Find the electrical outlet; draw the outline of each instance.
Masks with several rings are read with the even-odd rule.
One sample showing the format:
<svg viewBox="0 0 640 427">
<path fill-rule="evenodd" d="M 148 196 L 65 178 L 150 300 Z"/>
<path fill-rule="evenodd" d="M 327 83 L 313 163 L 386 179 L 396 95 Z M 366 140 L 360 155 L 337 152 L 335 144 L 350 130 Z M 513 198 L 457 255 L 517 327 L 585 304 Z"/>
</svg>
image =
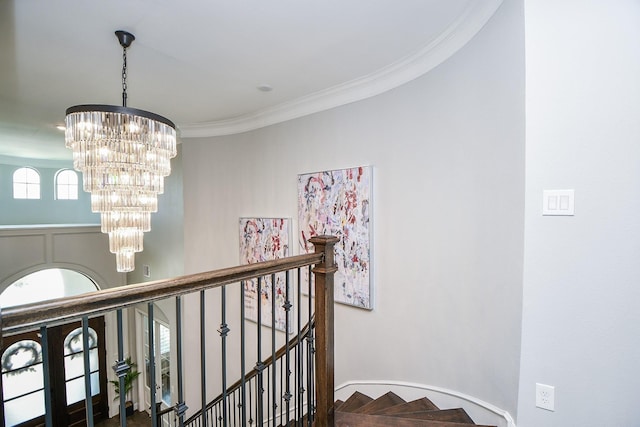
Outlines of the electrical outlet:
<svg viewBox="0 0 640 427">
<path fill-rule="evenodd" d="M 537 407 L 551 411 L 554 411 L 555 387 L 548 385 L 536 383 L 536 405 Z"/>
<path fill-rule="evenodd" d="M 146 278 L 150 278 L 150 266 L 148 265 L 143 265 L 143 276 Z"/>
</svg>

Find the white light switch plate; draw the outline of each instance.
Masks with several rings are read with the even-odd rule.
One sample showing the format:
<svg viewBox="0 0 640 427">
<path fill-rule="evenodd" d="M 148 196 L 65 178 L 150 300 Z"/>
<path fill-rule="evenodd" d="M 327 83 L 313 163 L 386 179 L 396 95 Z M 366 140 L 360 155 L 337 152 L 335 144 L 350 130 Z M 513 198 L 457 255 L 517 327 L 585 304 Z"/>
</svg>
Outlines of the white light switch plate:
<svg viewBox="0 0 640 427">
<path fill-rule="evenodd" d="M 543 208 L 542 215 L 561 216 L 574 216 L 574 190 L 571 189 L 567 190 L 543 190 Z"/>
</svg>

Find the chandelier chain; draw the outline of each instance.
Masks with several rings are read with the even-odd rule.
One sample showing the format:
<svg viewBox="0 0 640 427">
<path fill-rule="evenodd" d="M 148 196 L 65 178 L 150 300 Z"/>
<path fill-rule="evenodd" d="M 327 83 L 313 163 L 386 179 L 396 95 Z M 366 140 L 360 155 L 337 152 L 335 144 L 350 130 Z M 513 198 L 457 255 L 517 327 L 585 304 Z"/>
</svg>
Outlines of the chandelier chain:
<svg viewBox="0 0 640 427">
<path fill-rule="evenodd" d="M 127 61 L 126 50 L 127 48 L 123 46 L 123 57 L 122 78 L 122 86 L 123 90 L 122 97 L 123 107 L 127 107 L 127 92 L 126 94 L 127 88 Z"/>
</svg>

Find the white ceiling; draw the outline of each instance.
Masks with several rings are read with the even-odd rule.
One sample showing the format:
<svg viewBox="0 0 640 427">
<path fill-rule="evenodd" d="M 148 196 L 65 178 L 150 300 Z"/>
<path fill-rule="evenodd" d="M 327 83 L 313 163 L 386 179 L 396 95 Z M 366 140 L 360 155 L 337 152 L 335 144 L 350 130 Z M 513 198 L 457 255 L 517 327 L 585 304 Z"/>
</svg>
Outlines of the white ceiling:
<svg viewBox="0 0 640 427">
<path fill-rule="evenodd" d="M 245 131 L 369 97 L 404 83 L 432 69 L 469 41 L 497 9 L 503 0 L 119 0 L 99 1 L 61 0 L 0 0 L 0 155 L 44 159 L 71 159 L 70 151 L 64 148 L 63 133 L 55 128 L 63 123 L 66 108 L 79 104 L 121 104 L 122 50 L 113 31 L 123 29 L 137 36 L 127 53 L 128 73 L 128 106 L 158 113 L 176 122 L 182 138 L 218 135 Z M 258 85 L 272 85 L 272 92 L 259 91 Z"/>
</svg>

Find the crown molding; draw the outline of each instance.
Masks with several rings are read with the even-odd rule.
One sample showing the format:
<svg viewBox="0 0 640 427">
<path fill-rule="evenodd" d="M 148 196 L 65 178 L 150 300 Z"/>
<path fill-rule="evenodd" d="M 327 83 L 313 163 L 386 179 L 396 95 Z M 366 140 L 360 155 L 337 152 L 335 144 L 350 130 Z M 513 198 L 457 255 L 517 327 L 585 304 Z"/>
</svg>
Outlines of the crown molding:
<svg viewBox="0 0 640 427">
<path fill-rule="evenodd" d="M 503 0 L 476 0 L 471 2 L 466 10 L 438 37 L 416 52 L 400 60 L 370 74 L 336 86 L 287 102 L 230 119 L 178 126 L 181 138 L 209 137 L 242 133 L 312 114 L 365 99 L 375 96 L 400 86 L 425 74 L 443 62 L 460 49 L 478 33 L 502 4 Z"/>
</svg>

